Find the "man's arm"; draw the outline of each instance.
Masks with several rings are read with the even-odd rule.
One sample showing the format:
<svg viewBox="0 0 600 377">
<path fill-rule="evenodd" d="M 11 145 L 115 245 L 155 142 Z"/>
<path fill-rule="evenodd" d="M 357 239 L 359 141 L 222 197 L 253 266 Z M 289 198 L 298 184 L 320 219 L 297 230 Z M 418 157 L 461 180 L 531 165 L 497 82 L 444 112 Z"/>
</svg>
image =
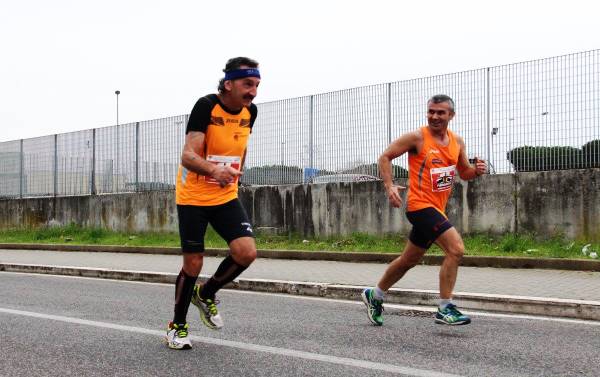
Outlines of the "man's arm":
<svg viewBox="0 0 600 377">
<path fill-rule="evenodd" d="M 458 161 L 457 165 L 457 169 L 459 173 L 460 178 L 464 180 L 471 180 L 484 174 L 487 169 L 485 161 L 480 159 L 476 158 L 475 166 L 471 165 L 467 157 L 466 148 L 465 144 L 462 138 L 457 136 L 457 141 L 459 145 L 460 149 Z"/>
<path fill-rule="evenodd" d="M 200 156 L 199 152 L 203 150 L 205 146 L 205 135 L 203 132 L 193 131 L 185 135 L 185 141 L 181 158 L 181 165 L 187 169 L 200 175 L 211 176 L 217 166 L 211 163 L 210 163 Z"/>
<path fill-rule="evenodd" d="M 204 176 L 209 176 L 218 181 L 221 187 L 223 187 L 233 182 L 236 176 L 243 174 L 240 171 L 229 166 L 216 165 L 209 162 L 198 153 L 205 148 L 205 135 L 203 132 L 195 131 L 191 131 L 186 134 L 185 141 L 181 158 L 181 162 L 182 166 L 191 171 Z"/>
<path fill-rule="evenodd" d="M 415 131 L 403 135 L 391 143 L 378 159 L 378 164 L 380 176 L 382 179 L 392 205 L 397 208 L 401 206 L 402 202 L 399 192 L 399 189 L 405 189 L 405 187 L 399 186 L 394 186 L 393 181 L 392 166 L 391 161 L 396 158 L 413 149 L 418 150 L 419 146 L 422 141 L 422 135 L 420 131 Z"/>
<path fill-rule="evenodd" d="M 245 149 L 241 160 L 240 169 L 238 170 L 243 171 L 245 163 L 247 153 L 247 149 Z"/>
</svg>

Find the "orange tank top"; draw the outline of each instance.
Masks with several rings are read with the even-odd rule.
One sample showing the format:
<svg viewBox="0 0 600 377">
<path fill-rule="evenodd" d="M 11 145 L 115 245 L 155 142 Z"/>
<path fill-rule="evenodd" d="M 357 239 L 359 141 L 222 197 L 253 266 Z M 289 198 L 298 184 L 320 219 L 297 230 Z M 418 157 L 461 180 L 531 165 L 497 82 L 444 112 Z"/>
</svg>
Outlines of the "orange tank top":
<svg viewBox="0 0 600 377">
<path fill-rule="evenodd" d="M 250 110 L 245 107 L 237 114 L 232 114 L 225 110 L 217 98 L 213 96 L 210 114 L 203 114 L 211 117 L 205 132 L 205 150 L 197 152 L 206 160 L 215 164 L 228 165 L 236 169 L 240 169 L 251 131 L 252 123 Z M 237 180 L 233 183 L 221 188 L 216 180 L 211 177 L 203 176 L 188 170 L 180 165 L 176 182 L 176 203 L 180 205 L 211 206 L 223 204 L 238 197 L 238 187 Z"/>
<path fill-rule="evenodd" d="M 447 130 L 449 141 L 447 146 L 439 145 L 431 134 L 429 128 L 426 126 L 421 128 L 423 139 L 423 145 L 418 154 L 410 153 L 408 158 L 409 164 L 409 186 L 407 202 L 407 211 L 414 211 L 430 207 L 435 208 L 445 216 L 445 208 L 450 195 L 455 177 L 460 148 L 455 136 L 451 131 Z"/>
</svg>

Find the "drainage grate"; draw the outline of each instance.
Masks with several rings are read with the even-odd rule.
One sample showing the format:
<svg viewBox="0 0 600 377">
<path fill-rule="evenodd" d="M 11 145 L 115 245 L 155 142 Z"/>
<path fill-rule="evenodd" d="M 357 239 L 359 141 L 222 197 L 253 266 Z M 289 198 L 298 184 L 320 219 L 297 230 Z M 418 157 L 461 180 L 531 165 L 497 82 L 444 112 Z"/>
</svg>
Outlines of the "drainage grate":
<svg viewBox="0 0 600 377">
<path fill-rule="evenodd" d="M 428 318 L 432 318 L 434 314 L 430 312 L 425 311 L 413 310 L 399 310 L 387 311 L 383 312 L 387 315 L 397 316 L 404 317 L 415 317 Z"/>
</svg>

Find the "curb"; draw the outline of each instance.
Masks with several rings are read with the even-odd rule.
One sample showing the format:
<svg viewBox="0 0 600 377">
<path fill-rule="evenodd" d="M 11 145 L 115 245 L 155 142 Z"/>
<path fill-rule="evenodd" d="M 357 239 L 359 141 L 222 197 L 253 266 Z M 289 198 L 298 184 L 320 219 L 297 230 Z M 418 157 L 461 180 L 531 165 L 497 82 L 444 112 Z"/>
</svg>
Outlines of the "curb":
<svg viewBox="0 0 600 377">
<path fill-rule="evenodd" d="M 600 321 L 600 302 L 579 300 L 484 294 L 457 292 L 454 297 L 464 309 L 558 317 Z M 301 282 L 261 279 L 240 279 L 228 285 L 227 288 L 241 290 L 288 294 L 292 295 L 309 296 L 360 301 L 360 295 L 364 287 L 360 286 L 345 285 L 311 282 Z M 47 274 L 109 279 L 174 284 L 177 274 L 157 272 L 117 270 L 108 269 L 22 264 L 0 263 L 0 271 L 9 272 Z M 437 291 L 402 289 L 393 288 L 388 291 L 386 302 L 395 304 L 436 306 L 438 301 Z M 209 277 L 201 275 L 200 280 L 204 280 Z"/>
<path fill-rule="evenodd" d="M 578 271 L 591 271 L 600 272 L 600 260 L 560 259 L 540 259 L 517 257 L 469 256 L 464 256 L 461 265 L 467 267 L 517 268 L 530 269 L 548 269 Z M 310 251 L 282 250 L 266 250 L 262 249 L 258 251 L 258 258 L 301 260 L 322 260 L 346 262 L 388 263 L 398 257 L 399 253 L 344 252 Z M 85 245 L 41 244 L 6 244 L 0 243 L 0 249 L 23 250 L 77 251 L 155 254 L 180 255 L 180 247 L 160 247 Z M 441 265 L 444 257 L 440 255 L 425 255 L 421 263 L 425 265 Z M 222 249 L 210 248 L 205 251 L 205 256 L 226 256 L 229 249 Z"/>
</svg>

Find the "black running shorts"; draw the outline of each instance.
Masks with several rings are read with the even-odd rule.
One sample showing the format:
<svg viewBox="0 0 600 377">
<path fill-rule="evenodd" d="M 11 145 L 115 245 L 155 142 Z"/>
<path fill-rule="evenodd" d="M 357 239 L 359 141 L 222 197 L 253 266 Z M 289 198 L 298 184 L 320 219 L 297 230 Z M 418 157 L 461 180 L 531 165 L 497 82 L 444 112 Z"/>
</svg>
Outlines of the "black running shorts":
<svg viewBox="0 0 600 377">
<path fill-rule="evenodd" d="M 239 237 L 254 237 L 253 231 L 247 215 L 239 200 L 237 198 L 220 205 L 207 206 L 177 205 L 178 218 L 182 252 L 186 253 L 189 252 L 195 253 L 204 251 L 204 237 L 208 223 L 228 244 Z"/>
<path fill-rule="evenodd" d="M 429 207 L 420 210 L 407 212 L 406 213 L 407 218 L 413 227 L 409 235 L 409 239 L 412 243 L 421 248 L 428 249 L 439 236 L 452 227 L 452 224 L 440 212 L 433 208 Z"/>
</svg>

